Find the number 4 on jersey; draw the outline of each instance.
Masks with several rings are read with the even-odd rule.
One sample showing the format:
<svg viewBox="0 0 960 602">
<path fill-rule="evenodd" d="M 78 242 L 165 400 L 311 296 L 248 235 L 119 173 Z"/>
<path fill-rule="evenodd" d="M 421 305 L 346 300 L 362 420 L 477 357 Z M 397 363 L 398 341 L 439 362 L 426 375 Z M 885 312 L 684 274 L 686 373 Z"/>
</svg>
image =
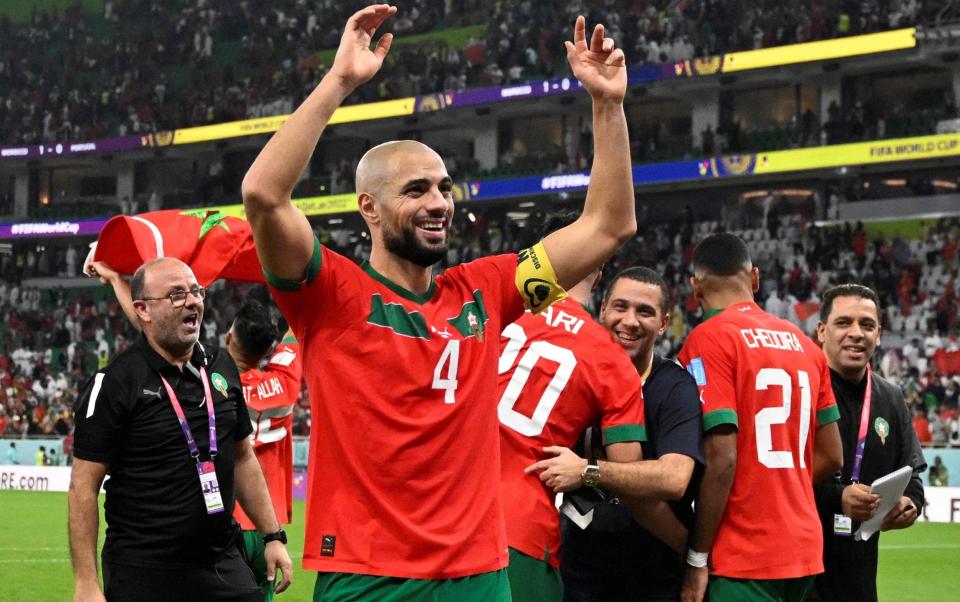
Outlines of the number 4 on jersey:
<svg viewBox="0 0 960 602">
<path fill-rule="evenodd" d="M 458 384 L 457 376 L 459 360 L 460 340 L 450 340 L 441 355 L 435 368 L 432 386 L 433 389 L 444 391 L 444 404 L 455 404 L 455 394 Z M 441 376 L 446 368 L 446 377 Z"/>
</svg>

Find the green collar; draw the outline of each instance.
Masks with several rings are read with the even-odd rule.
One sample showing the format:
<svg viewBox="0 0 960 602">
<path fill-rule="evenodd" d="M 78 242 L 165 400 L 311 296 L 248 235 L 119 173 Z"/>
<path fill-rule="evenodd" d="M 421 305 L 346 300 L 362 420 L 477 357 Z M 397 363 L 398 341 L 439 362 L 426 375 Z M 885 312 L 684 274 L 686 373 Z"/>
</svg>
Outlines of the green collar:
<svg viewBox="0 0 960 602">
<path fill-rule="evenodd" d="M 427 303 L 435 293 L 436 285 L 435 281 L 431 279 L 431 284 L 424 295 L 418 295 L 395 283 L 384 276 L 371 266 L 367 260 L 362 265 L 362 269 L 375 279 L 380 282 L 399 296 L 419 304 Z"/>
<path fill-rule="evenodd" d="M 703 321 L 709 320 L 711 318 L 722 312 L 726 308 L 715 308 L 705 312 L 703 317 Z"/>
</svg>

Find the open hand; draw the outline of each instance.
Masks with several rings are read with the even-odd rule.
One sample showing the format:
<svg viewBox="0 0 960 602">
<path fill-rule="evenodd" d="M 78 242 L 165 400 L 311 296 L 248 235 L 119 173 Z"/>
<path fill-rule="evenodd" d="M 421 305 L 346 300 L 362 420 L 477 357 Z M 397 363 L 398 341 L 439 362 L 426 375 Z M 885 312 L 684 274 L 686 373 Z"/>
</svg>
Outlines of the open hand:
<svg viewBox="0 0 960 602">
<path fill-rule="evenodd" d="M 530 474 L 538 472 L 541 481 L 556 492 L 564 492 L 579 488 L 582 484 L 581 476 L 587 465 L 587 460 L 579 457 L 568 448 L 557 446 L 549 446 L 542 449 L 544 453 L 553 456 L 533 464 L 525 468 L 525 473 Z"/>
<path fill-rule="evenodd" d="M 623 50 L 615 47 L 613 38 L 604 38 L 604 25 L 596 24 L 588 47 L 586 39 L 586 24 L 584 16 L 579 16 L 576 21 L 574 31 L 574 42 L 566 41 L 567 58 L 574 75 L 595 100 L 608 100 L 622 103 L 626 92 L 627 76 Z"/>
<path fill-rule="evenodd" d="M 380 69 L 392 43 L 393 35 L 388 33 L 381 37 L 371 52 L 370 48 L 375 32 L 386 20 L 397 12 L 397 8 L 386 4 L 368 6 L 352 15 L 348 20 L 330 73 L 340 78 L 345 86 L 352 90 L 370 80 Z"/>
<path fill-rule="evenodd" d="M 284 545 L 278 541 L 270 541 L 266 546 L 264 554 L 267 568 L 267 580 L 272 582 L 276 579 L 277 571 L 281 572 L 281 579 L 275 586 L 275 593 L 280 593 L 287 589 L 290 585 L 292 580 L 292 562 Z"/>
</svg>

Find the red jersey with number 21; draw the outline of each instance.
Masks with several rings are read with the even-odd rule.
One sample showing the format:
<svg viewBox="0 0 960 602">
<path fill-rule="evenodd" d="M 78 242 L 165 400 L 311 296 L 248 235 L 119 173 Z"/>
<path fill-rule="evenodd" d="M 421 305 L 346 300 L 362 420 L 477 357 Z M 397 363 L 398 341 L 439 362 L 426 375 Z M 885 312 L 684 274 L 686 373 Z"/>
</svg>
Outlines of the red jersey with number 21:
<svg viewBox="0 0 960 602">
<path fill-rule="evenodd" d="M 299 347 L 292 337 L 278 345 L 264 369 L 250 369 L 241 374 L 244 396 L 253 428 L 252 439 L 256 455 L 263 472 L 278 520 L 282 526 L 292 521 L 292 482 L 293 448 L 292 440 L 293 412 L 301 391 L 302 369 Z M 234 515 L 243 530 L 255 530 L 255 526 L 237 502 Z"/>
<path fill-rule="evenodd" d="M 602 426 L 604 444 L 646 441 L 641 378 L 627 355 L 600 324 L 574 300 L 568 299 L 555 303 L 538 315 L 528 313 L 504 329 L 501 336 L 499 417 L 501 437 L 502 497 L 506 515 L 508 545 L 524 554 L 559 568 L 560 531 L 554 493 L 543 485 L 536 474 L 524 474 L 524 468 L 544 457 L 542 448 L 548 446 L 572 447 L 585 429 L 595 424 Z"/>
<path fill-rule="evenodd" d="M 726 507 L 711 553 L 712 573 L 722 577 L 749 579 L 782 579 L 808 576 L 822 572 L 822 534 L 812 489 L 814 438 L 817 427 L 839 419 L 826 359 L 820 349 L 795 325 L 764 312 L 753 302 L 734 304 L 696 327 L 687 338 L 678 358 L 695 379 L 700 391 L 705 433 L 722 424 L 737 425 L 737 453 L 736 472 Z"/>
</svg>

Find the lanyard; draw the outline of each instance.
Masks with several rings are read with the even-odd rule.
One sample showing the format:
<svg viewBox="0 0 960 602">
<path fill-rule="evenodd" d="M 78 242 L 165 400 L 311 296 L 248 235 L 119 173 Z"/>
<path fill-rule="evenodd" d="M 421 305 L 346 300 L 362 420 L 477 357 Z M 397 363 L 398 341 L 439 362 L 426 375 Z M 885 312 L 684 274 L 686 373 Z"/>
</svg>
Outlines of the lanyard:
<svg viewBox="0 0 960 602">
<path fill-rule="evenodd" d="M 869 419 L 872 396 L 872 371 L 868 363 L 866 373 L 866 385 L 861 414 L 860 424 L 857 445 L 853 468 L 851 475 L 851 482 L 858 483 L 860 479 L 863 459 L 869 423 Z"/>
<path fill-rule="evenodd" d="M 199 463 L 199 450 L 195 441 L 183 410 L 172 387 L 162 375 L 160 377 L 176 414 L 185 437 L 191 456 Z M 204 387 L 205 401 L 208 417 L 209 441 L 209 449 L 210 457 L 214 458 L 218 453 L 214 406 L 205 367 L 200 367 L 200 373 L 202 382 Z"/>
</svg>

